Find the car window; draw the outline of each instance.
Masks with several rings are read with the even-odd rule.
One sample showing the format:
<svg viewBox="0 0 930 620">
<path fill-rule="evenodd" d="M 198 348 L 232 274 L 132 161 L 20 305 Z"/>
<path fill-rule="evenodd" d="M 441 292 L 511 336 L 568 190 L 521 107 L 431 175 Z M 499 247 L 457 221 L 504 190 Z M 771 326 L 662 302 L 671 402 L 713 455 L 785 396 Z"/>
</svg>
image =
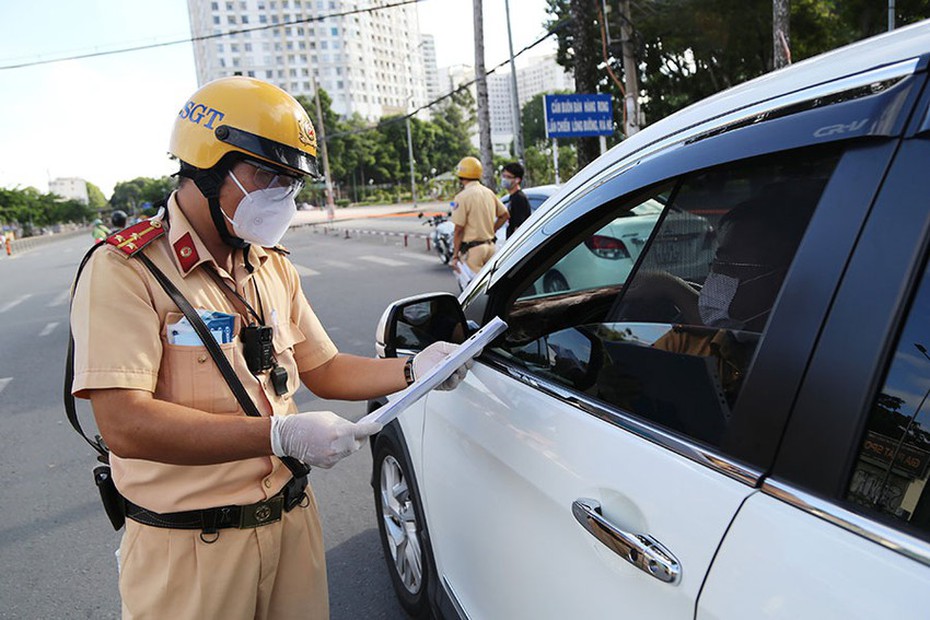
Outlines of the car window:
<svg viewBox="0 0 930 620">
<path fill-rule="evenodd" d="M 523 292 L 522 297 L 556 294 L 623 284 L 628 276 L 663 212 L 663 205 L 667 200 L 669 190 L 666 186 L 630 206 L 616 210 L 615 217 L 599 228 L 536 279 L 532 285 Z M 701 227 L 704 235 L 705 256 L 696 260 L 709 263 L 709 252 L 713 239 L 713 229 L 708 225 Z"/>
<path fill-rule="evenodd" d="M 528 194 L 527 197 L 532 212 L 534 212 L 547 200 L 549 196 L 533 194 Z"/>
<path fill-rule="evenodd" d="M 870 511 L 899 523 L 920 529 L 924 536 L 930 533 L 930 491 L 925 491 L 930 469 L 930 379 L 930 269 L 926 269 L 906 319 L 881 388 L 873 404 L 847 489 L 847 499 Z"/>
<path fill-rule="evenodd" d="M 633 200 L 606 204 L 579 223 L 572 240 L 557 252 L 540 252 L 552 261 L 521 290 L 505 314 L 511 328 L 500 353 L 527 370 L 704 443 L 719 445 L 723 440 L 742 385 L 771 310 L 809 220 L 839 157 L 838 151 L 819 148 L 765 157 L 723 166 L 677 178 Z"/>
</svg>

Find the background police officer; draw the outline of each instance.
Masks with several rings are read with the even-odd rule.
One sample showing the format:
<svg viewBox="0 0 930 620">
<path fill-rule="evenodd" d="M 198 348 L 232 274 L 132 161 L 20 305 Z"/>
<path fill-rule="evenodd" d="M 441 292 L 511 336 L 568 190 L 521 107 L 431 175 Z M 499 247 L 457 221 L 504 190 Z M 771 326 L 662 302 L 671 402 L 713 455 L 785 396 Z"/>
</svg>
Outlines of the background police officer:
<svg viewBox="0 0 930 620">
<path fill-rule="evenodd" d="M 361 400 L 399 391 L 450 353 L 456 346 L 438 342 L 411 359 L 370 359 L 339 353 L 305 299 L 297 272 L 278 243 L 296 210 L 294 200 L 305 176 L 317 176 L 315 132 L 304 110 L 292 97 L 276 87 L 251 78 L 233 77 L 210 82 L 195 93 L 176 119 L 168 150 L 180 161 L 181 183 L 159 215 L 109 237 L 106 246 L 93 254 L 75 288 L 72 313 L 75 371 L 72 393 L 91 400 L 97 424 L 109 448 L 113 479 L 127 502 L 126 528 L 120 550 L 120 590 L 125 618 L 327 618 L 328 608 L 324 550 L 315 500 L 304 476 L 294 476 L 278 457 L 292 457 L 310 465 L 329 467 L 361 446 L 381 426 L 348 422 L 330 411 L 297 412 L 293 397 L 301 382 L 322 398 Z M 151 261 L 181 290 L 194 308 L 235 316 L 233 338 L 221 346 L 261 416 L 246 416 L 201 341 L 181 340 L 179 309 L 140 262 L 139 253 Z M 261 350 L 269 367 L 255 366 L 242 345 L 253 333 L 274 334 L 269 347 Z M 445 387 L 453 387 L 465 372 L 461 368 Z"/>
<path fill-rule="evenodd" d="M 462 191 L 455 196 L 451 220 L 455 225 L 453 258 L 451 264 L 455 270 L 461 256 L 472 272 L 476 273 L 489 260 L 496 250 L 495 241 L 495 232 L 510 218 L 507 209 L 493 191 L 484 186 L 478 181 L 482 174 L 482 165 L 477 158 L 469 156 L 462 159 L 457 165 L 456 174 L 463 186 Z"/>
</svg>

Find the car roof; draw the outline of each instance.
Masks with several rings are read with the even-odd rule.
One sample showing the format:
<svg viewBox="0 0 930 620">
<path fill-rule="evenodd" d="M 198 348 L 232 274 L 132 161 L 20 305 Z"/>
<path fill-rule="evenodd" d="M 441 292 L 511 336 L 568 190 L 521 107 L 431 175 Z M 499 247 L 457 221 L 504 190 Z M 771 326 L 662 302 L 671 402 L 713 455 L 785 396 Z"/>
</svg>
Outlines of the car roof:
<svg viewBox="0 0 930 620">
<path fill-rule="evenodd" d="M 512 242 L 507 244 L 483 270 L 497 271 L 521 254 L 527 246 L 525 242 L 550 221 L 578 202 L 577 198 L 640 162 L 669 148 L 760 120 L 783 110 L 802 109 L 807 105 L 868 87 L 873 84 L 900 80 L 926 68 L 930 45 L 930 19 L 840 48 L 783 68 L 711 96 L 652 124 L 612 148 L 587 166 L 563 185 L 546 201 L 547 207 L 531 226 L 523 225 Z M 481 281 L 480 272 L 474 281 Z"/>
<path fill-rule="evenodd" d="M 562 186 L 551 184 L 543 185 L 526 188 L 523 188 L 524 194 L 528 195 L 533 194 L 547 197 L 553 195 Z"/>
<path fill-rule="evenodd" d="M 621 142 L 590 164 L 561 187 L 558 193 L 560 198 L 569 194 L 605 170 L 613 167 L 624 159 L 637 157 L 658 143 L 679 136 L 677 142 L 707 129 L 728 116 L 764 102 L 770 101 L 882 67 L 893 68 L 897 63 L 913 61 L 910 72 L 917 68 L 917 59 L 930 52 L 930 19 L 858 42 L 785 67 L 711 96 L 660 120 Z"/>
</svg>

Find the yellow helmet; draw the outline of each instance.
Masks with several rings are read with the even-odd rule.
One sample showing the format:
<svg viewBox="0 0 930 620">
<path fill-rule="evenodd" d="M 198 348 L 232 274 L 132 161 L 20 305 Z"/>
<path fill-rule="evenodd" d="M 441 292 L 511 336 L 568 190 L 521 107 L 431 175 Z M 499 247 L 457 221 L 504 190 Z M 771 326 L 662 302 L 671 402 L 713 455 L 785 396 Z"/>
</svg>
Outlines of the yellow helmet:
<svg viewBox="0 0 930 620">
<path fill-rule="evenodd" d="M 276 86 L 253 78 L 237 76 L 217 79 L 208 83 L 195 92 L 178 113 L 170 138 L 169 151 L 181 161 L 195 168 L 204 170 L 212 168 L 227 154 L 238 152 L 285 169 L 297 175 L 319 176 L 317 160 L 317 140 L 314 128 L 305 110 L 293 97 Z"/>
<path fill-rule="evenodd" d="M 458 162 L 456 169 L 456 175 L 460 178 L 470 180 L 475 180 L 480 179 L 483 171 L 483 167 L 480 161 L 476 157 L 468 156 Z"/>
</svg>

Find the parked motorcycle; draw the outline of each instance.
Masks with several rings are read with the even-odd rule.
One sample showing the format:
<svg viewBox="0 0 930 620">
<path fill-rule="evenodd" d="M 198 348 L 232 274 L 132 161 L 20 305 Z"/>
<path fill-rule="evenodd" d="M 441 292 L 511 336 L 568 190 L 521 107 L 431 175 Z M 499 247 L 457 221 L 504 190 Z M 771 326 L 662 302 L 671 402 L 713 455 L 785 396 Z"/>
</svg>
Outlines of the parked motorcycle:
<svg viewBox="0 0 930 620">
<path fill-rule="evenodd" d="M 430 241 L 438 254 L 443 264 L 448 264 L 452 257 L 454 244 L 453 239 L 454 229 L 454 225 L 449 219 L 449 215 L 438 213 L 427 217 L 422 224 L 431 226 Z M 424 218 L 424 214 L 420 213 L 419 217 Z"/>
</svg>

